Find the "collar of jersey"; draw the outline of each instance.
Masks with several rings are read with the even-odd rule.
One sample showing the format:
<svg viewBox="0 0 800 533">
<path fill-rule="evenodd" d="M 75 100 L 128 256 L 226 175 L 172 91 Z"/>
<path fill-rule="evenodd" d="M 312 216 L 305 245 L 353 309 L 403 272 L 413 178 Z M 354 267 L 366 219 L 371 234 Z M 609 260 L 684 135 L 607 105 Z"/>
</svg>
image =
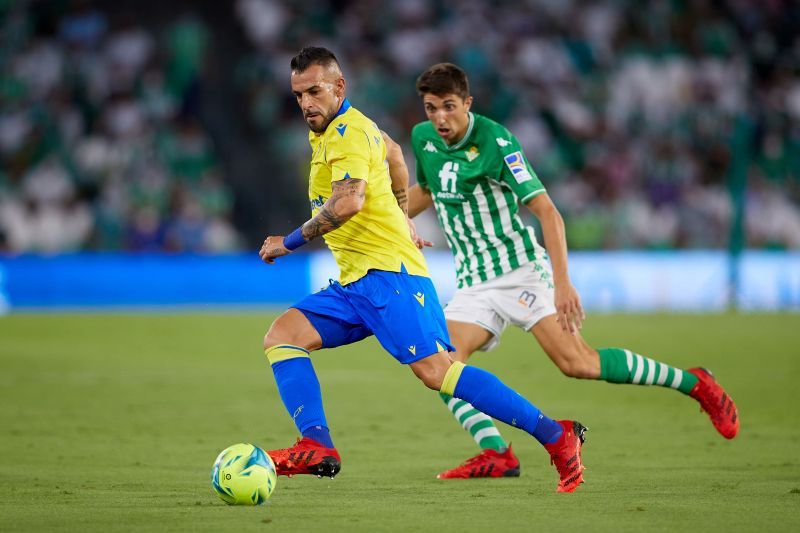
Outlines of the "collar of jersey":
<svg viewBox="0 0 800 533">
<path fill-rule="evenodd" d="M 445 142 L 446 150 L 451 151 L 456 150 L 462 147 L 468 141 L 473 129 L 474 123 L 474 115 L 470 112 L 468 112 L 469 118 L 468 128 L 463 138 L 457 143 L 449 147 Z"/>
<path fill-rule="evenodd" d="M 351 105 L 348 99 L 344 98 L 340 107 L 336 114 L 335 114 L 333 118 L 335 118 L 343 114 L 348 110 L 350 109 Z"/>
</svg>

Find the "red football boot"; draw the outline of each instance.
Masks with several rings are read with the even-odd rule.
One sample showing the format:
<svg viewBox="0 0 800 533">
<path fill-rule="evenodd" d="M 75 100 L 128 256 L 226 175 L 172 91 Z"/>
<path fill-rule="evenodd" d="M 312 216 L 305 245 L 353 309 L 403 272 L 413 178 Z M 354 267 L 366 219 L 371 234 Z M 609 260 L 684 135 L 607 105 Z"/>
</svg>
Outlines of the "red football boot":
<svg viewBox="0 0 800 533">
<path fill-rule="evenodd" d="M 708 414 L 713 425 L 722 436 L 728 439 L 732 439 L 737 435 L 739 427 L 738 411 L 733 400 L 717 382 L 709 371 L 703 368 L 691 368 L 686 371 L 698 377 L 698 382 L 688 395 L 700 403 L 701 409 Z"/>
<path fill-rule="evenodd" d="M 551 464 L 555 465 L 561 479 L 557 488 L 557 492 L 573 492 L 580 484 L 584 483 L 582 474 L 585 469 L 581 457 L 581 449 L 585 439 L 586 427 L 576 421 L 560 420 L 558 423 L 562 426 L 563 434 L 555 443 L 543 445 L 551 457 Z"/>
<path fill-rule="evenodd" d="M 332 478 L 341 470 L 341 459 L 335 448 L 327 448 L 318 442 L 306 437 L 304 437 L 288 448 L 269 451 L 267 453 L 275 463 L 277 474 L 291 477 L 296 474 L 312 474 L 318 477 L 327 476 Z"/>
<path fill-rule="evenodd" d="M 491 449 L 486 449 L 482 451 L 477 455 L 469 459 L 457 467 L 441 473 L 437 475 L 437 479 L 459 479 L 478 478 L 501 477 L 519 477 L 520 473 L 520 464 L 510 445 L 505 452 L 501 453 Z"/>
</svg>

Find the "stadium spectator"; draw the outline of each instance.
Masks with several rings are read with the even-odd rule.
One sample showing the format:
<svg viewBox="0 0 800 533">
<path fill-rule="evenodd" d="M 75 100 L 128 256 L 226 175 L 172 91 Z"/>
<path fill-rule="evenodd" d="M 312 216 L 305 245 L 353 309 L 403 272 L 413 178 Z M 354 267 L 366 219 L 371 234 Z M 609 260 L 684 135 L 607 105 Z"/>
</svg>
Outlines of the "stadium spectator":
<svg viewBox="0 0 800 533">
<path fill-rule="evenodd" d="M 351 99 L 398 141 L 407 145 L 411 126 L 424 118 L 412 86 L 423 65 L 451 60 L 467 68 L 480 112 L 511 127 L 566 218 L 572 249 L 625 248 L 724 248 L 730 243 L 736 203 L 744 199 L 747 246 L 798 249 L 800 204 L 800 10 L 796 2 L 777 0 L 764 4 L 734 0 L 647 1 L 540 0 L 462 1 L 455 10 L 436 0 L 356 0 L 299 5 L 287 0 L 240 0 L 223 8 L 232 21 L 239 19 L 239 35 L 231 35 L 233 26 L 208 25 L 207 5 L 184 15 L 177 6 L 157 28 L 123 6 L 76 0 L 69 2 L 7 2 L 0 4 L 0 62 L 0 193 L 2 246 L 9 251 L 33 251 L 46 248 L 39 240 L 19 239 L 20 213 L 56 212 L 67 220 L 89 210 L 89 231 L 54 249 L 140 249 L 132 237 L 157 218 L 164 234 L 144 249 L 182 249 L 165 229 L 199 217 L 208 235 L 196 249 L 207 251 L 235 249 L 262 232 L 253 227 L 265 217 L 289 225 L 307 170 L 307 148 L 298 130 L 295 105 L 280 74 L 293 53 L 306 44 L 324 44 L 347 56 Z M 215 54 L 231 66 L 231 75 L 222 81 L 233 90 L 215 95 L 217 108 L 238 96 L 237 113 L 212 124 L 200 119 L 200 103 L 208 76 L 208 60 Z M 64 174 L 73 192 L 45 206 L 28 191 L 44 164 L 45 172 Z M 230 137 L 227 123 L 244 123 L 246 144 L 238 137 L 233 151 L 220 152 L 219 141 Z M 250 203 L 251 214 L 232 225 L 233 197 L 251 199 L 255 190 L 260 196 Z M 215 209 L 202 198 L 211 182 L 225 200 Z M 444 246 L 433 219 L 419 222 L 420 231 Z M 235 38 L 244 41 L 231 57 L 220 50 Z M 189 203 L 174 201 L 177 194 L 191 197 Z"/>
<path fill-rule="evenodd" d="M 240 239 L 230 222 L 233 195 L 219 174 L 219 163 L 208 133 L 197 119 L 197 87 L 208 35 L 204 25 L 190 15 L 176 20 L 161 36 L 138 21 L 136 15 L 118 10 L 109 15 L 87 0 L 79 0 L 62 14 L 52 2 L 6 4 L 0 20 L 6 36 L 2 59 L 10 68 L 4 69 L 0 85 L 0 158 L 3 164 L 0 176 L 0 233 L 6 252 L 55 252 L 88 249 L 114 250 L 215 252 L 238 248 Z M 57 9 L 57 31 L 50 31 L 42 21 L 48 9 Z"/>
</svg>

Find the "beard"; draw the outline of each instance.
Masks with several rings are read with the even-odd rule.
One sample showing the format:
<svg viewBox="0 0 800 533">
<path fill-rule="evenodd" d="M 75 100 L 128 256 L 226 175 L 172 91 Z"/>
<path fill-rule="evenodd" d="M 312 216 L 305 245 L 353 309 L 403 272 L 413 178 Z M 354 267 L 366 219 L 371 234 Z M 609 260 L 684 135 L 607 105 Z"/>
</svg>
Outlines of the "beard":
<svg viewBox="0 0 800 533">
<path fill-rule="evenodd" d="M 334 118 L 335 112 L 329 112 L 331 113 L 323 114 L 321 113 L 318 115 L 322 117 L 322 122 L 320 122 L 318 126 L 313 125 L 308 119 L 307 117 L 304 117 L 308 126 L 312 132 L 319 134 L 323 133 L 327 128 Z"/>
</svg>

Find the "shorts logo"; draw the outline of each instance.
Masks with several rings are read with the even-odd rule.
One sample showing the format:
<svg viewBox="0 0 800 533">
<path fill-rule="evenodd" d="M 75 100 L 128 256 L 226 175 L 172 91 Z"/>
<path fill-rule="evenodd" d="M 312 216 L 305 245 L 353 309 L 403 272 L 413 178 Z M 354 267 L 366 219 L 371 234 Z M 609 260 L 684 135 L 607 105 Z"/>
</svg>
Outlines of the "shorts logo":
<svg viewBox="0 0 800 533">
<path fill-rule="evenodd" d="M 414 295 L 415 298 L 421 306 L 424 307 L 424 294 L 425 293 L 419 292 L 415 294 Z"/>
<path fill-rule="evenodd" d="M 408 347 L 409 352 L 410 352 L 414 355 L 416 355 L 416 346 L 414 345 Z"/>
<path fill-rule="evenodd" d="M 523 290 L 518 299 L 519 303 L 524 306 L 531 308 L 536 300 L 536 295 L 526 290 Z"/>
<path fill-rule="evenodd" d="M 525 161 L 520 151 L 517 151 L 503 157 L 507 166 L 512 173 L 517 183 L 520 184 L 532 179 L 532 177 L 528 171 Z"/>
</svg>

